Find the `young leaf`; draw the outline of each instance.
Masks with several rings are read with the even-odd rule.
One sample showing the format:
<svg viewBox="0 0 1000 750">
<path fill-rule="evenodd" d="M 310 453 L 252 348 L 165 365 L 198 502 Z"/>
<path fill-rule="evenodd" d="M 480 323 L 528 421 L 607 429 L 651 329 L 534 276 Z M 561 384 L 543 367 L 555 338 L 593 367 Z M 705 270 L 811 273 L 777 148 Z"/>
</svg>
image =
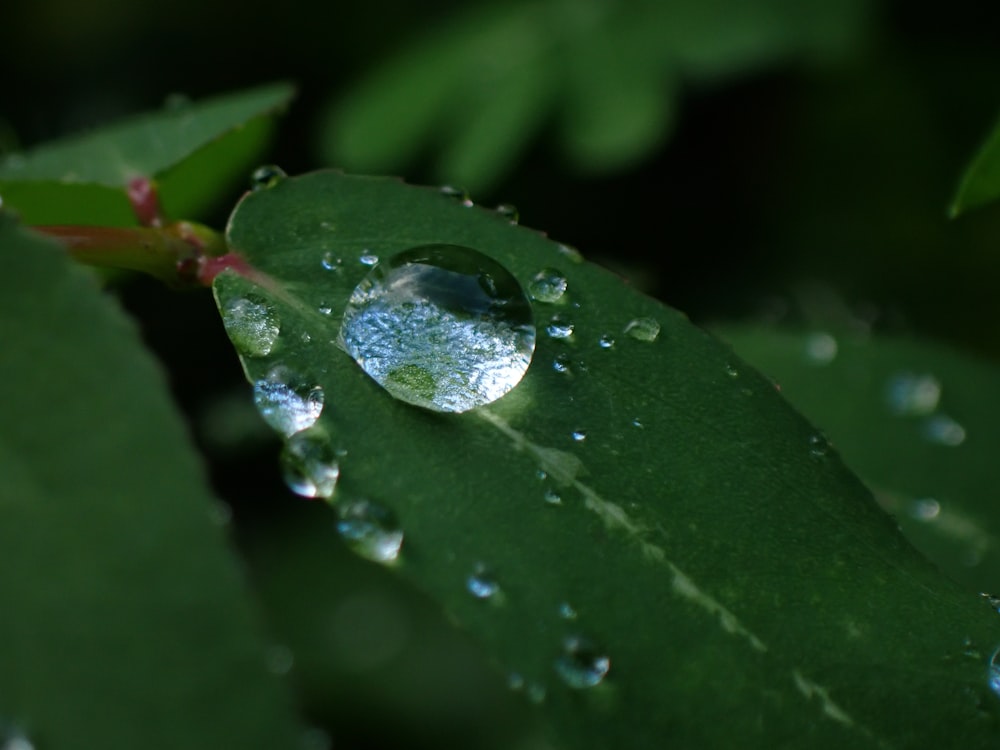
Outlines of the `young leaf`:
<svg viewBox="0 0 1000 750">
<path fill-rule="evenodd" d="M 871 486 L 882 505 L 894 514 L 909 539 L 949 574 L 973 591 L 1000 592 L 1000 511 L 993 496 L 996 480 L 996 425 L 1000 423 L 999 368 L 941 345 L 905 339 L 832 335 L 824 331 L 764 330 L 729 325 L 718 330 L 742 356 L 781 383 L 782 394 L 826 432 L 850 466 Z"/>
<path fill-rule="evenodd" d="M 0 283 L 0 335 L 6 346 L 0 362 L 0 542 L 5 562 L 0 568 L 0 665 L 0 743 L 11 739 L 3 731 L 22 733 L 39 747 L 163 748 L 292 747 L 297 737 L 286 696 L 264 666 L 265 645 L 240 574 L 213 513 L 218 513 L 180 422 L 169 403 L 162 375 L 142 351 L 137 333 L 83 269 L 69 262 L 60 248 L 16 227 L 8 215 L 0 213 L 0 254 L 5 258 Z"/>
<path fill-rule="evenodd" d="M 283 463 L 290 484 L 304 495 L 333 495 L 340 535 L 365 555 L 391 564 L 433 597 L 534 702 L 551 743 L 563 747 L 769 747 L 788 742 L 814 747 L 990 747 L 1000 735 L 1000 700 L 990 691 L 991 656 L 1000 636 L 995 611 L 942 576 L 909 545 L 820 434 L 792 410 L 767 381 L 682 316 L 539 234 L 512 226 L 508 216 L 475 208 L 440 192 L 387 180 L 321 172 L 279 182 L 246 196 L 231 216 L 227 238 L 253 268 L 218 275 L 214 292 L 265 419 L 289 438 Z M 517 295 L 510 295 L 508 273 L 531 294 L 537 341 L 527 375 L 501 399 L 458 414 L 420 408 L 391 395 L 344 352 L 349 337 L 370 369 L 424 345 L 425 365 L 397 365 L 380 376 L 388 387 L 412 400 L 435 403 L 517 372 L 520 351 L 482 333 L 512 327 L 526 336 Z M 463 341 L 447 321 L 496 291 L 496 304 L 478 307 Z M 363 282 L 377 256 L 393 293 Z M 355 341 L 358 310 L 377 301 L 366 335 Z M 462 270 L 430 273 L 413 257 Z"/>
<path fill-rule="evenodd" d="M 972 209 L 988 203 L 1000 197 L 1000 124 L 998 124 L 986 140 L 966 170 L 950 208 L 950 214 L 953 218 Z"/>
<path fill-rule="evenodd" d="M 266 140 L 271 126 L 261 118 L 285 108 L 295 92 L 289 84 L 275 84 L 198 102 L 169 106 L 162 111 L 142 115 L 88 133 L 41 145 L 34 150 L 11 154 L 0 160 L 0 190 L 6 207 L 17 210 L 25 222 L 35 224 L 70 223 L 117 225 L 135 223 L 124 190 L 134 177 L 163 178 L 159 188 L 162 202 L 173 215 L 191 219 L 233 176 L 234 170 L 247 170 Z"/>
</svg>

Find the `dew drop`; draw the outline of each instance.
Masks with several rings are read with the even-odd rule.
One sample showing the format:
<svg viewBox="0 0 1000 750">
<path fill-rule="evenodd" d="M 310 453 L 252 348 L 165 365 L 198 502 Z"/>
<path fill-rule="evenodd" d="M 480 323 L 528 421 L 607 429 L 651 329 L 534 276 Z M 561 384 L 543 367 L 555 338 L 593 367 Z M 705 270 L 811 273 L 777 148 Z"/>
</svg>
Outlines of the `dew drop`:
<svg viewBox="0 0 1000 750">
<path fill-rule="evenodd" d="M 342 259 L 331 252 L 327 250 L 322 257 L 321 264 L 324 269 L 328 271 L 340 272 L 342 269 L 343 263 Z"/>
<path fill-rule="evenodd" d="M 598 344 L 600 348 L 608 350 L 613 348 L 615 344 L 615 339 L 608 334 L 604 334 L 599 338 Z"/>
<path fill-rule="evenodd" d="M 606 676 L 610 669 L 610 658 L 598 649 L 588 640 L 579 636 L 570 636 L 564 640 L 562 653 L 555 662 L 555 670 L 564 683 L 568 686 L 575 689 L 583 689 L 598 685 Z"/>
<path fill-rule="evenodd" d="M 318 306 L 317 311 L 324 316 L 328 316 L 332 314 L 332 306 L 325 302 L 323 302 Z"/>
<path fill-rule="evenodd" d="M 817 365 L 825 365 L 829 364 L 836 358 L 838 351 L 838 341 L 831 335 L 824 332 L 816 332 L 807 336 L 805 343 L 805 353 L 808 362 Z"/>
<path fill-rule="evenodd" d="M 538 705 L 544 702 L 547 694 L 545 686 L 539 683 L 534 682 L 527 685 L 525 693 L 529 701 L 534 704 Z"/>
<path fill-rule="evenodd" d="M 568 285 L 566 277 L 555 269 L 546 268 L 536 274 L 529 283 L 528 290 L 532 299 L 539 302 L 551 304 L 559 301 L 566 292 Z"/>
<path fill-rule="evenodd" d="M 645 342 L 652 342 L 656 340 L 661 330 L 659 322 L 652 318 L 646 317 L 634 319 L 627 324 L 624 329 L 624 333 L 634 339 Z"/>
<path fill-rule="evenodd" d="M 379 262 L 379 257 L 375 254 L 368 252 L 364 252 L 359 258 L 359 262 L 363 265 L 370 267 L 374 266 Z"/>
<path fill-rule="evenodd" d="M 473 249 L 452 245 L 431 245 L 404 251 L 375 266 L 354 290 L 344 313 L 341 338 L 346 350 L 377 383 L 400 400 L 437 411 L 461 412 L 493 402 L 517 386 L 527 369 L 534 351 L 535 333 L 530 306 L 516 279 L 500 264 Z"/>
<path fill-rule="evenodd" d="M 393 513 L 383 506 L 365 499 L 358 499 L 337 505 L 339 518 L 336 527 L 338 532 L 352 550 L 361 556 L 372 561 L 386 563 L 394 561 L 398 558 L 404 535 Z"/>
<path fill-rule="evenodd" d="M 566 374 L 571 371 L 571 363 L 569 358 L 564 355 L 559 355 L 553 361 L 553 368 L 557 373 Z"/>
<path fill-rule="evenodd" d="M 634 418 L 631 422 L 632 426 L 638 429 L 644 429 L 644 423 L 638 418 Z"/>
<path fill-rule="evenodd" d="M 574 608 L 567 602 L 561 602 L 558 607 L 558 613 L 561 618 L 567 620 L 577 620 L 578 614 Z"/>
<path fill-rule="evenodd" d="M 830 448 L 829 440 L 821 433 L 817 432 L 809 436 L 808 442 L 810 455 L 816 458 L 823 458 L 828 455 Z"/>
<path fill-rule="evenodd" d="M 563 244 L 559 244 L 557 247 L 557 251 L 572 262 L 579 264 L 584 262 L 584 259 L 582 255 L 576 248 Z"/>
<path fill-rule="evenodd" d="M 285 482 L 293 492 L 304 497 L 329 499 L 333 496 L 339 476 L 339 465 L 336 452 L 327 434 L 318 428 L 300 431 L 291 436 L 286 443 L 281 456 L 281 464 Z"/>
<path fill-rule="evenodd" d="M 925 438 L 931 442 L 948 447 L 956 447 L 964 443 L 966 436 L 965 428 L 953 419 L 942 414 L 929 417 L 923 425 L 922 432 Z"/>
<path fill-rule="evenodd" d="M 586 440 L 587 434 L 585 430 L 576 430 L 571 433 L 571 437 L 573 441 L 578 442 L 582 442 Z"/>
<path fill-rule="evenodd" d="M 546 326 L 546 331 L 549 337 L 557 339 L 567 339 L 573 336 L 574 328 L 574 324 L 570 321 L 562 316 L 557 315 L 551 319 L 550 323 Z"/>
<path fill-rule="evenodd" d="M 459 188 L 449 185 L 444 185 L 439 188 L 441 193 L 445 196 L 458 201 L 465 207 L 472 207 L 474 204 L 467 192 Z"/>
<path fill-rule="evenodd" d="M 495 209 L 496 213 L 506 219 L 512 224 L 517 224 L 519 220 L 519 213 L 517 207 L 511 204 L 502 203 L 496 206 Z"/>
<path fill-rule="evenodd" d="M 727 375 L 731 378 L 738 378 L 740 373 L 738 369 L 735 365 L 731 363 L 727 363 L 725 367 L 725 371 Z"/>
<path fill-rule="evenodd" d="M 507 685 L 510 690 L 517 691 L 524 689 L 525 681 L 522 674 L 515 672 L 511 672 L 507 678 Z"/>
<path fill-rule="evenodd" d="M 891 377 L 888 381 L 886 387 L 886 400 L 891 413 L 902 416 L 923 416 L 931 414 L 937 407 L 941 396 L 941 384 L 932 374 L 916 374 L 908 372 L 901 372 Z"/>
<path fill-rule="evenodd" d="M 230 339 L 241 354 L 253 357 L 263 357 L 270 353 L 280 332 L 280 320 L 273 307 L 264 299 L 257 295 L 250 294 L 245 296 L 229 298 L 223 305 L 221 313 L 224 326 Z"/>
<path fill-rule="evenodd" d="M 917 520 L 925 522 L 929 522 L 937 519 L 941 511 L 941 507 L 939 502 L 932 498 L 923 498 L 912 501 L 909 511 L 911 517 Z"/>
<path fill-rule="evenodd" d="M 551 505 L 562 505 L 562 497 L 556 490 L 549 488 L 545 490 L 543 497 L 545 502 Z"/>
<path fill-rule="evenodd" d="M 1000 597 L 985 592 L 981 592 L 980 595 L 988 604 L 994 611 L 1000 613 Z"/>
<path fill-rule="evenodd" d="M 254 385 L 254 402 L 264 420 L 273 428 L 288 437 L 312 426 L 319 417 L 324 405 L 324 393 L 322 388 L 302 378 L 284 366 L 277 366 L 270 371 L 265 379 L 258 380 Z"/>
<path fill-rule="evenodd" d="M 466 580 L 466 588 L 471 595 L 478 599 L 490 599 L 495 597 L 500 591 L 500 587 L 499 583 L 493 574 L 482 564 L 477 564 L 472 574 L 469 575 Z"/>
<path fill-rule="evenodd" d="M 275 165 L 263 165 L 254 170 L 250 179 L 250 186 L 251 190 L 256 191 L 274 187 L 287 177 L 287 174 L 279 167 Z"/>
</svg>

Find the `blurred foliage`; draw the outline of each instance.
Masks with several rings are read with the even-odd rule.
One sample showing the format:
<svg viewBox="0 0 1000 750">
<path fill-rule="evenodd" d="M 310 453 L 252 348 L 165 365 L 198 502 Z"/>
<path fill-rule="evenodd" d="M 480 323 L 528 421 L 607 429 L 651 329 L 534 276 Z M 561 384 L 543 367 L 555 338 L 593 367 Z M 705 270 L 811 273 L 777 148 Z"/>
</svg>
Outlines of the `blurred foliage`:
<svg viewBox="0 0 1000 750">
<path fill-rule="evenodd" d="M 970 209 L 978 207 L 1000 197 L 1000 124 L 997 124 L 965 173 L 951 207 L 951 216 L 956 216 Z"/>
</svg>

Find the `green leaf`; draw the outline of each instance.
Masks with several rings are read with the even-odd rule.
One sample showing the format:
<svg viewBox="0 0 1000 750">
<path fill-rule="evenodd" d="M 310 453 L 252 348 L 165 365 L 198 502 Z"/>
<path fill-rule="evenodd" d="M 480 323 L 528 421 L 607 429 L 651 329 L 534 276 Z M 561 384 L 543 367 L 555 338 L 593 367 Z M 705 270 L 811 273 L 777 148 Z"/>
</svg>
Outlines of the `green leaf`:
<svg viewBox="0 0 1000 750">
<path fill-rule="evenodd" d="M 1000 418 L 1000 369 L 942 345 L 907 339 L 830 334 L 824 331 L 772 330 L 730 326 L 719 330 L 739 354 L 781 383 L 782 394 L 829 435 L 851 468 L 867 482 L 885 509 L 895 515 L 907 537 L 942 569 L 974 591 L 1000 591 L 1000 511 L 993 496 L 996 482 L 995 435 Z"/>
<path fill-rule="evenodd" d="M 0 213 L 0 251 L 5 261 L 0 283 L 0 335 L 7 351 L 0 361 L 0 545 L 5 559 L 0 571 L 0 665 L 0 737 L 13 726 L 43 748 L 141 748 L 292 747 L 297 738 L 286 695 L 265 668 L 265 645 L 238 568 L 228 551 L 224 532 L 212 517 L 219 513 L 181 424 L 168 400 L 162 374 L 142 351 L 138 334 L 83 269 L 68 262 L 60 248 L 16 227 L 8 215 Z"/>
<path fill-rule="evenodd" d="M 0 160 L 0 190 L 6 207 L 17 210 L 24 221 L 35 224 L 76 223 L 115 225 L 136 223 L 123 189 L 136 177 L 160 178 L 159 193 L 165 209 L 185 218 L 196 218 L 217 195 L 254 162 L 272 130 L 265 117 L 286 107 L 295 92 L 289 84 L 275 84 L 193 103 L 170 104 L 163 111 L 141 115 L 88 133 L 41 145 L 34 150 L 11 154 Z"/>
<path fill-rule="evenodd" d="M 950 208 L 950 214 L 953 218 L 963 213 L 988 203 L 1000 197 L 1000 123 L 993 130 L 967 168 L 963 176 Z"/>
<path fill-rule="evenodd" d="M 386 180 L 321 172 L 286 180 L 246 196 L 230 217 L 229 242 L 252 265 L 245 278 L 226 271 L 215 280 L 215 294 L 266 419 L 293 437 L 284 458 L 295 484 L 306 457 L 340 470 L 334 505 L 342 529 L 371 556 L 391 561 L 404 534 L 395 569 L 440 603 L 450 619 L 477 639 L 495 667 L 535 701 L 549 743 L 562 747 L 772 747 L 790 742 L 811 747 L 992 747 L 1000 734 L 1000 700 L 989 691 L 990 657 L 1000 638 L 1000 620 L 987 604 L 953 584 L 916 552 L 820 435 L 777 394 L 773 385 L 684 318 L 546 237 L 435 191 Z M 434 242 L 471 247 L 497 262 L 540 299 L 531 305 L 539 334 L 531 366 L 521 383 L 495 403 L 460 414 L 427 411 L 390 396 L 343 351 L 339 331 L 347 300 L 373 260 Z M 544 268 L 567 279 L 566 293 L 531 285 Z M 477 598 L 486 586 L 492 579 L 500 592 Z M 444 347 L 441 361 L 465 352 Z"/>
</svg>

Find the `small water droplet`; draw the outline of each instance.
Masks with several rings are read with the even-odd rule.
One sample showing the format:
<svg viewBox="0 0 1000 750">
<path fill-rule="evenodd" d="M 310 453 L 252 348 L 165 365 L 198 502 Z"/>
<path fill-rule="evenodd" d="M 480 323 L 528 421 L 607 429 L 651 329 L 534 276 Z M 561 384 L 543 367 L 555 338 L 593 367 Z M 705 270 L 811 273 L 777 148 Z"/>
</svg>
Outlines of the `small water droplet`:
<svg viewBox="0 0 1000 750">
<path fill-rule="evenodd" d="M 825 365 L 829 364 L 836 358 L 838 351 L 838 341 L 831 335 L 824 332 L 818 332 L 810 334 L 806 337 L 805 346 L 805 350 L 807 361 L 813 364 L 820 365 Z"/>
<path fill-rule="evenodd" d="M 977 660 L 982 658 L 982 654 L 978 647 L 974 643 L 971 638 L 966 637 L 963 642 L 963 649 L 962 654 L 966 657 Z"/>
<path fill-rule="evenodd" d="M 572 262 L 579 264 L 584 262 L 584 259 L 582 255 L 576 248 L 563 244 L 559 244 L 557 247 L 557 251 Z"/>
<path fill-rule="evenodd" d="M 566 685 L 575 689 L 582 689 L 595 686 L 602 682 L 610 670 L 610 658 L 588 640 L 579 636 L 570 636 L 564 640 L 562 653 L 555 662 L 556 672 Z"/>
<path fill-rule="evenodd" d="M 652 318 L 646 317 L 634 319 L 628 323 L 624 329 L 624 333 L 634 339 L 645 342 L 652 342 L 656 340 L 660 332 L 661 328 L 659 322 Z"/>
<path fill-rule="evenodd" d="M 639 429 L 644 429 L 644 425 L 642 421 L 638 418 L 634 418 L 631 422 L 632 426 Z"/>
<path fill-rule="evenodd" d="M 264 165 L 257 168 L 252 174 L 250 180 L 250 186 L 251 190 L 256 191 L 274 187 L 287 177 L 287 174 L 279 167 L 275 165 Z"/>
<path fill-rule="evenodd" d="M 474 204 L 467 192 L 459 188 L 449 185 L 442 185 L 439 190 L 442 194 L 448 197 L 458 201 L 465 207 L 472 207 Z"/>
<path fill-rule="evenodd" d="M 938 518 L 941 510 L 940 502 L 932 498 L 922 498 L 912 502 L 908 512 L 914 519 L 926 522 L 932 521 Z"/>
<path fill-rule="evenodd" d="M 810 455 L 816 458 L 823 458 L 827 456 L 830 449 L 830 445 L 829 441 L 824 434 L 817 432 L 809 436 L 808 442 Z"/>
<path fill-rule="evenodd" d="M 328 499 L 333 496 L 339 476 L 339 466 L 336 452 L 327 434 L 318 428 L 297 432 L 289 438 L 282 451 L 281 462 L 285 482 L 293 492 L 307 498 L 321 498 Z"/>
<path fill-rule="evenodd" d="M 373 561 L 385 563 L 393 562 L 398 558 L 404 535 L 393 513 L 383 506 L 365 499 L 357 499 L 337 505 L 339 519 L 336 526 L 338 532 L 348 545 L 359 555 Z"/>
<path fill-rule="evenodd" d="M 557 491 L 551 488 L 547 488 L 544 492 L 543 497 L 546 503 L 553 505 L 562 505 L 562 497 Z"/>
<path fill-rule="evenodd" d="M 567 602 L 561 602 L 558 607 L 558 613 L 561 618 L 567 620 L 577 620 L 578 614 L 574 608 Z"/>
<path fill-rule="evenodd" d="M 522 675 L 516 672 L 511 672 L 507 678 L 507 685 L 510 690 L 514 691 L 518 691 L 524 688 L 525 681 Z"/>
<path fill-rule="evenodd" d="M 495 207 L 495 211 L 501 216 L 506 219 L 512 224 L 517 224 L 519 220 L 519 213 L 516 207 L 511 204 L 501 203 Z"/>
<path fill-rule="evenodd" d="M 571 433 L 571 437 L 573 441 L 578 442 L 582 442 L 586 440 L 587 434 L 585 430 L 576 430 Z"/>
<path fill-rule="evenodd" d="M 344 314 L 341 337 L 346 350 L 377 383 L 401 400 L 436 411 L 461 412 L 493 402 L 514 388 L 525 374 L 533 353 L 536 336 L 529 304 L 516 279 L 494 260 L 472 249 L 450 245 L 433 245 L 407 250 L 375 266 L 354 290 Z"/>
<path fill-rule="evenodd" d="M 1000 597 L 985 592 L 981 592 L 980 595 L 988 604 L 994 611 L 1000 613 Z"/>
<path fill-rule="evenodd" d="M 258 380 L 254 385 L 254 402 L 264 420 L 273 428 L 287 437 L 310 427 L 316 422 L 322 411 L 324 403 L 324 393 L 322 388 L 297 375 L 284 366 L 277 366 L 270 371 L 265 379 Z"/>
<path fill-rule="evenodd" d="M 263 357 L 271 352 L 280 331 L 280 320 L 273 307 L 263 298 L 257 295 L 249 294 L 245 296 L 229 298 L 223 305 L 221 313 L 224 326 L 230 339 L 241 354 L 253 357 Z"/>
<path fill-rule="evenodd" d="M 332 308 L 327 302 L 322 302 L 317 309 L 319 313 L 325 316 L 328 316 L 332 314 Z"/>
<path fill-rule="evenodd" d="M 886 399 L 890 411 L 897 415 L 904 416 L 923 416 L 931 414 L 937 408 L 941 394 L 941 384 L 932 374 L 916 374 L 908 372 L 901 372 L 891 377 L 887 383 L 886 390 Z"/>
<path fill-rule="evenodd" d="M 547 326 L 546 331 L 549 337 L 557 339 L 567 339 L 573 336 L 574 326 L 573 322 L 562 316 L 557 315 L 553 317 Z"/>
<path fill-rule="evenodd" d="M 731 378 L 738 378 L 740 373 L 738 369 L 735 365 L 731 363 L 727 363 L 725 367 L 725 371 L 727 375 Z"/>
<path fill-rule="evenodd" d="M 607 350 L 613 348 L 615 344 L 614 338 L 608 334 L 603 334 L 600 338 L 598 342 L 599 347 Z"/>
<path fill-rule="evenodd" d="M 477 564 L 472 574 L 470 574 L 466 580 L 466 588 L 476 599 L 491 599 L 500 593 L 500 587 L 499 583 L 493 574 L 482 564 Z"/>
<path fill-rule="evenodd" d="M 374 266 L 378 263 L 379 259 L 378 255 L 368 252 L 364 252 L 359 258 L 359 262 L 364 265 L 370 267 Z"/>
<path fill-rule="evenodd" d="M 539 469 L 536 473 L 537 478 L 542 481 L 548 478 L 548 474 L 545 470 Z"/>
<path fill-rule="evenodd" d="M 565 276 L 555 269 L 546 268 L 536 274 L 529 283 L 528 291 L 532 299 L 539 302 L 551 304 L 560 301 L 568 287 L 568 282 Z"/>
<path fill-rule="evenodd" d="M 963 426 L 948 416 L 941 414 L 928 418 L 924 423 L 922 431 L 925 438 L 930 441 L 937 444 L 950 447 L 960 446 L 966 440 L 966 432 Z"/>
<path fill-rule="evenodd" d="M 321 264 L 324 269 L 328 271 L 341 272 L 343 265 L 343 260 L 330 251 L 326 251 L 322 257 Z"/>
<path fill-rule="evenodd" d="M 553 361 L 553 368 L 557 373 L 566 374 L 571 372 L 571 363 L 569 358 L 564 355 L 558 355 Z"/>
</svg>

